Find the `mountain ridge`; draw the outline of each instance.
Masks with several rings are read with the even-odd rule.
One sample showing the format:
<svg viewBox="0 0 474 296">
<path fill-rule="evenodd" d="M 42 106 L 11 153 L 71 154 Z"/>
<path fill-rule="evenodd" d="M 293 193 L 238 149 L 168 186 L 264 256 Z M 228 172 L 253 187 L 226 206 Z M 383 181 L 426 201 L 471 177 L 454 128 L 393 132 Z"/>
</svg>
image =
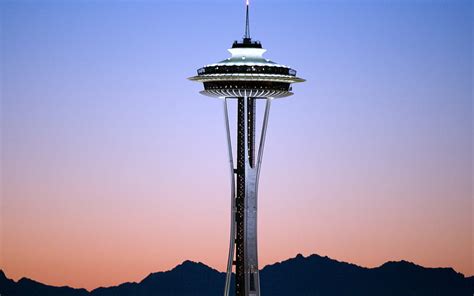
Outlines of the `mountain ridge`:
<svg viewBox="0 0 474 296">
<path fill-rule="evenodd" d="M 388 261 L 377 267 L 369 268 L 346 262 L 340 261 L 314 254 L 305 257 L 299 254 L 292 258 L 267 265 L 260 271 L 262 294 L 275 296 L 284 295 L 362 295 L 366 296 L 377 295 L 423 295 L 470 296 L 474 295 L 474 276 L 466 277 L 462 274 L 449 267 L 427 268 L 405 260 L 397 261 Z M 187 260 L 169 270 L 151 273 L 138 282 L 126 282 L 115 286 L 99 287 L 89 291 L 82 288 L 61 287 L 51 286 L 24 277 L 16 282 L 8 278 L 0 268 L 0 295 L 5 296 L 133 296 L 158 295 L 174 295 L 178 296 L 191 295 L 202 296 L 222 295 L 225 278 L 225 273 L 217 271 L 201 262 Z"/>
</svg>

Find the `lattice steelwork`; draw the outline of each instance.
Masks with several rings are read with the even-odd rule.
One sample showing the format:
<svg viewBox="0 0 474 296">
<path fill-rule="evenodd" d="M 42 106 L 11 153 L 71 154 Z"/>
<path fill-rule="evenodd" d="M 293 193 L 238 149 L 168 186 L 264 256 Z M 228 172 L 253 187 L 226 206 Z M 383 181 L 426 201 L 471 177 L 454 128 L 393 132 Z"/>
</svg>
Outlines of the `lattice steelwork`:
<svg viewBox="0 0 474 296">
<path fill-rule="evenodd" d="M 246 164 L 245 153 L 246 146 L 245 135 L 246 135 L 245 128 L 245 98 L 239 98 L 238 100 L 237 129 L 238 127 L 237 136 L 237 185 L 236 206 L 236 232 L 235 236 L 236 250 L 236 295 L 244 295 L 242 293 L 245 287 L 245 283 L 244 279 L 245 269 L 244 263 L 245 259 L 245 248 L 244 244 L 245 238 L 244 231 L 245 233 L 245 190 L 246 186 L 245 177 L 245 168 Z"/>
<path fill-rule="evenodd" d="M 202 82 L 204 86 L 202 94 L 223 99 L 231 179 L 231 219 L 230 240 L 224 296 L 229 296 L 233 266 L 235 266 L 235 296 L 260 296 L 260 289 L 257 246 L 257 200 L 258 184 L 270 108 L 273 99 L 291 96 L 291 84 L 305 81 L 296 76 L 296 71 L 286 66 L 275 63 L 262 57 L 265 51 L 259 42 L 252 41 L 249 35 L 249 7 L 247 2 L 246 34 L 242 42 L 235 42 L 230 50 L 232 56 L 226 60 L 200 68 L 197 76 L 191 77 L 190 80 Z M 229 100 L 236 100 L 237 108 L 236 167 L 234 161 L 228 109 Z M 261 132 L 257 151 L 256 146 L 256 102 L 259 98 L 266 101 Z"/>
</svg>

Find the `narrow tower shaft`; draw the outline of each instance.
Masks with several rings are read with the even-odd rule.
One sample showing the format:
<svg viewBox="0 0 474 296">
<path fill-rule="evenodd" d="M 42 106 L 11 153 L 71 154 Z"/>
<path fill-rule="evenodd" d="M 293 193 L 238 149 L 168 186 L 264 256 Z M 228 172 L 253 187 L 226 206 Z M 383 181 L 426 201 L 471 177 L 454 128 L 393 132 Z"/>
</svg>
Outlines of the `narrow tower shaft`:
<svg viewBox="0 0 474 296">
<path fill-rule="evenodd" d="M 244 244 L 245 238 L 244 232 L 245 226 L 245 167 L 246 160 L 245 159 L 245 149 L 246 151 L 245 142 L 245 137 L 246 133 L 245 126 L 245 98 L 238 98 L 237 119 L 237 179 L 236 202 L 235 201 L 236 209 L 236 235 L 235 239 L 236 249 L 236 258 L 235 262 L 236 268 L 236 296 L 245 295 L 245 280 L 244 276 L 245 272 L 244 260 L 245 256 Z"/>
<path fill-rule="evenodd" d="M 257 251 L 257 194 L 258 172 L 256 162 L 255 136 L 256 102 L 256 98 L 239 97 L 237 100 L 237 168 L 234 172 L 237 178 L 236 187 L 237 187 L 235 199 L 235 236 L 234 240 L 235 244 L 235 278 L 236 296 L 253 296 L 260 295 L 259 290 L 258 260 Z"/>
<path fill-rule="evenodd" d="M 257 244 L 257 171 L 255 165 L 256 158 L 255 143 L 255 135 L 256 105 L 255 98 L 238 97 L 237 120 L 237 168 L 235 172 L 237 176 L 235 204 L 236 206 L 236 214 L 235 221 L 236 227 L 235 240 L 236 258 L 235 262 L 236 268 L 236 296 L 259 295 L 259 282 L 258 267 Z"/>
</svg>

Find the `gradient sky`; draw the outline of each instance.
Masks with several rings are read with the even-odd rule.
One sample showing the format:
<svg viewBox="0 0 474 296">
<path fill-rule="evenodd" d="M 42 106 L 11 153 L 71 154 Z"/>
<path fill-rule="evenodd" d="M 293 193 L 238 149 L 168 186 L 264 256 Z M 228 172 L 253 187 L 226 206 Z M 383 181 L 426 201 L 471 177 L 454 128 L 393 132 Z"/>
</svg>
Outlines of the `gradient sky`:
<svg viewBox="0 0 474 296">
<path fill-rule="evenodd" d="M 11 278 L 29 277 L 48 284 L 90 288 L 140 280 L 151 272 L 170 269 L 185 259 L 201 261 L 222 271 L 225 267 L 228 243 L 230 194 L 222 102 L 199 95 L 200 85 L 186 80 L 200 66 L 224 59 L 232 42 L 243 35 L 244 1 L 5 1 L 0 1 L 1 41 L 1 210 L 0 268 Z M 473 12 L 472 1 L 285 1 L 253 0 L 251 32 L 268 50 L 266 57 L 295 68 L 307 83 L 295 85 L 296 96 L 273 103 L 261 179 L 259 207 L 259 253 L 261 266 L 297 255 L 316 253 L 374 268 L 388 260 L 409 260 L 428 267 L 452 267 L 468 276 L 473 274 L 472 170 L 473 160 L 472 43 Z"/>
</svg>

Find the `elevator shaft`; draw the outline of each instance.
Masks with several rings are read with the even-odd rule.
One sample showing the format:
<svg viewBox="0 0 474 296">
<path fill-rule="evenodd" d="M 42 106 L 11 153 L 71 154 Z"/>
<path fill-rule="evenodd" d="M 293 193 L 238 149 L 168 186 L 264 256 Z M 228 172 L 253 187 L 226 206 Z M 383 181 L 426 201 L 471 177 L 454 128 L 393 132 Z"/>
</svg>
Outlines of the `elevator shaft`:
<svg viewBox="0 0 474 296">
<path fill-rule="evenodd" d="M 225 291 L 224 295 L 229 296 L 232 268 L 235 264 L 235 296 L 260 296 L 260 289 L 257 244 L 257 202 L 258 182 L 261 162 L 262 158 L 271 99 L 266 98 L 266 104 L 260 141 L 257 155 L 256 144 L 256 98 L 238 97 L 237 102 L 237 130 L 236 165 L 234 169 L 227 103 L 227 98 L 224 103 L 230 161 L 232 176 L 232 205 L 231 234 Z"/>
<path fill-rule="evenodd" d="M 236 296 L 259 295 L 258 288 L 259 284 L 257 250 L 257 200 L 255 160 L 255 119 L 256 103 L 254 98 L 238 98 L 237 131 L 237 167 L 236 174 L 237 182 L 236 199 L 235 203 L 236 207 L 236 235 L 235 239 L 236 249 Z"/>
</svg>

